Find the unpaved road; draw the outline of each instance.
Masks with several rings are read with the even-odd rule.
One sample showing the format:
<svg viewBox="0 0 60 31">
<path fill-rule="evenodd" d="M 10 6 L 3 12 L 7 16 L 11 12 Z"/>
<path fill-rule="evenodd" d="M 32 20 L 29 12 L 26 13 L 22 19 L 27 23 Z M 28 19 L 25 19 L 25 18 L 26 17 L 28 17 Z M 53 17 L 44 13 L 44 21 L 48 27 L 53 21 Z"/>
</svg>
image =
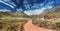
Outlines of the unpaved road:
<svg viewBox="0 0 60 31">
<path fill-rule="evenodd" d="M 36 26 L 37 25 L 32 24 L 32 20 L 29 20 L 24 26 L 24 30 L 27 31 L 53 31 L 53 30 L 40 27 Z"/>
</svg>

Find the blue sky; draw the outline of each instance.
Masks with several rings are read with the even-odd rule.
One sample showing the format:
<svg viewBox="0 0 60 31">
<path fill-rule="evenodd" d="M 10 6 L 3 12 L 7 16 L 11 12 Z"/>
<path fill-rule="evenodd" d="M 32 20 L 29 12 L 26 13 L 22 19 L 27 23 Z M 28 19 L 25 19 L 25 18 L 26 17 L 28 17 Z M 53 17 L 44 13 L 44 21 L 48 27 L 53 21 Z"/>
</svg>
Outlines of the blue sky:
<svg viewBox="0 0 60 31">
<path fill-rule="evenodd" d="M 1 10 L 5 11 L 8 10 L 13 11 L 11 12 L 23 11 L 27 14 L 30 15 L 36 15 L 42 13 L 44 10 L 49 9 L 49 10 L 59 5 L 60 5 L 60 0 L 0 0 L 0 11 L 3 11 Z M 1 7 L 2 6 L 4 7 Z M 4 10 L 3 9 L 4 9 L 6 10 Z"/>
<path fill-rule="evenodd" d="M 34 14 L 32 15 L 34 15 L 42 13 L 44 10 L 49 9 L 49 10 L 59 5 L 60 5 L 60 0 L 48 0 L 42 1 L 44 0 L 38 0 L 42 2 L 40 4 L 36 2 L 37 3 L 33 3 L 35 4 L 30 7 L 32 8 L 28 7 L 31 5 L 27 5 L 24 7 L 28 10 L 24 12 L 27 14 L 30 15 Z"/>
</svg>

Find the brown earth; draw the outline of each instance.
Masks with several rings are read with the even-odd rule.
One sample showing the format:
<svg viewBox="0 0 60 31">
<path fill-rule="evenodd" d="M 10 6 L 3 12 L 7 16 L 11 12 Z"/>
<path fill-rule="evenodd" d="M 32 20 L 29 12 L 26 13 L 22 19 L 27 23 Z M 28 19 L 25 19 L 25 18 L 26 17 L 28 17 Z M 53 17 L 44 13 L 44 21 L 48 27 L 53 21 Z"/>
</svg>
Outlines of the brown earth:
<svg viewBox="0 0 60 31">
<path fill-rule="evenodd" d="M 32 20 L 30 18 L 28 21 L 24 26 L 24 30 L 27 31 L 53 31 L 53 30 L 40 27 L 36 26 L 37 25 L 32 24 Z"/>
</svg>

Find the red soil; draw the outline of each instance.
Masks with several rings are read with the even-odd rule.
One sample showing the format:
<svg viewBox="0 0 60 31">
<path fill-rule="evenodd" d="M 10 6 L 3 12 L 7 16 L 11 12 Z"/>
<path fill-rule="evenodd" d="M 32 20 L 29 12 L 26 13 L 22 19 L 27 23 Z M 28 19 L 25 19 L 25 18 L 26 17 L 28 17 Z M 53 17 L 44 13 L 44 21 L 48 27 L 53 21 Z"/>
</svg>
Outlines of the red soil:
<svg viewBox="0 0 60 31">
<path fill-rule="evenodd" d="M 29 20 L 24 26 L 24 30 L 27 31 L 52 31 L 54 30 L 46 29 L 41 27 L 35 26 L 37 25 L 32 24 L 32 20 Z"/>
</svg>

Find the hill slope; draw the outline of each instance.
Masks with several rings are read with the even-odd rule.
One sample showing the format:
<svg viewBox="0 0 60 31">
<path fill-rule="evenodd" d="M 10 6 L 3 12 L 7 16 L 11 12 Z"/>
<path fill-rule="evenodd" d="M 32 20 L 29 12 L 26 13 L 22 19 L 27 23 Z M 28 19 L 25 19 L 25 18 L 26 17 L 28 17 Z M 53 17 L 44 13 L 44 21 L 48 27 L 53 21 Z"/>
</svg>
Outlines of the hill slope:
<svg viewBox="0 0 60 31">
<path fill-rule="evenodd" d="M 14 17 L 14 16 L 12 12 L 0 12 L 0 17 Z"/>
<path fill-rule="evenodd" d="M 25 18 L 30 17 L 22 11 L 20 11 L 14 14 L 15 15 L 17 16 L 15 17 L 24 17 Z"/>
<path fill-rule="evenodd" d="M 50 17 L 48 16 L 53 16 L 57 17 L 55 16 L 60 17 L 60 6 L 58 6 L 50 10 L 46 10 L 39 15 L 39 16 L 43 17 L 46 16 Z"/>
<path fill-rule="evenodd" d="M 0 12 L 0 17 L 21 17 L 25 18 L 26 17 L 30 17 L 22 11 L 21 11 L 16 13 L 8 12 Z"/>
</svg>

